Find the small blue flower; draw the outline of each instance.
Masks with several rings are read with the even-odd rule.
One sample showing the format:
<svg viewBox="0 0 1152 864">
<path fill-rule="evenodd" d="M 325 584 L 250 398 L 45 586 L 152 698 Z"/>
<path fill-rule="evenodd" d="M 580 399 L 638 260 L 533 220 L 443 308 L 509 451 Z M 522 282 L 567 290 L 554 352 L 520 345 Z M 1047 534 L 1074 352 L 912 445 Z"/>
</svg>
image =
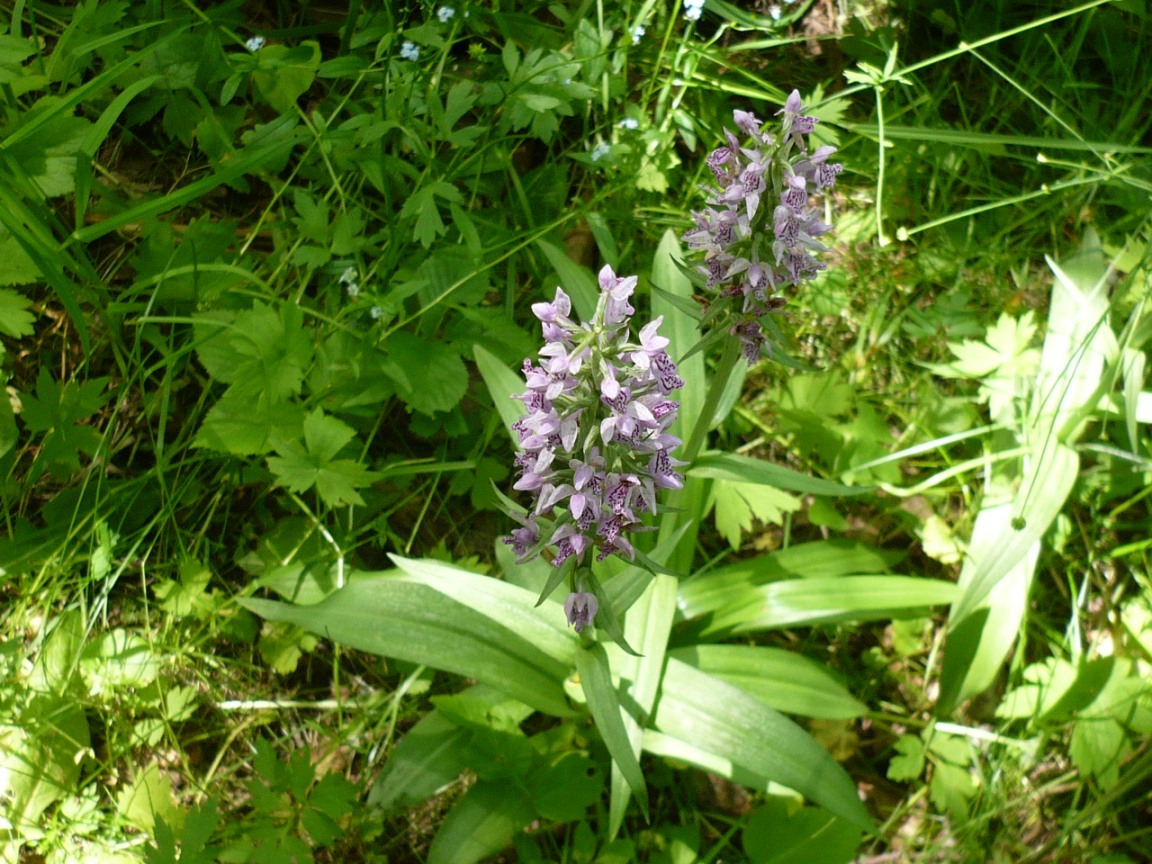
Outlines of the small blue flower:
<svg viewBox="0 0 1152 864">
<path fill-rule="evenodd" d="M 641 39 L 646 33 L 645 25 L 639 24 L 632 28 L 631 32 L 632 44 L 634 45 L 638 45 Z"/>
<path fill-rule="evenodd" d="M 705 4 L 705 0 L 685 0 L 684 5 L 684 17 L 690 21 L 696 21 L 700 19 Z"/>
<path fill-rule="evenodd" d="M 634 130 L 639 127 L 639 123 L 637 119 L 629 117 L 622 120 L 617 124 L 619 128 L 630 130 Z"/>
<path fill-rule="evenodd" d="M 453 7 L 445 5 L 440 7 L 437 12 L 437 17 L 441 23 L 446 23 L 454 17 L 457 11 Z"/>
<path fill-rule="evenodd" d="M 373 305 L 370 309 L 370 314 L 372 318 L 377 320 L 381 318 L 383 314 L 383 308 L 377 305 Z"/>
<path fill-rule="evenodd" d="M 400 55 L 403 59 L 415 62 L 419 59 L 420 49 L 415 43 L 410 40 L 406 40 L 402 45 L 400 51 Z"/>
<path fill-rule="evenodd" d="M 590 158 L 593 162 L 597 162 L 608 155 L 611 149 L 610 145 L 604 142 L 602 142 L 595 145 L 590 154 Z"/>
<path fill-rule="evenodd" d="M 245 47 L 252 52 L 258 52 L 266 43 L 266 38 L 260 35 L 256 35 L 248 39 L 245 43 Z"/>
</svg>

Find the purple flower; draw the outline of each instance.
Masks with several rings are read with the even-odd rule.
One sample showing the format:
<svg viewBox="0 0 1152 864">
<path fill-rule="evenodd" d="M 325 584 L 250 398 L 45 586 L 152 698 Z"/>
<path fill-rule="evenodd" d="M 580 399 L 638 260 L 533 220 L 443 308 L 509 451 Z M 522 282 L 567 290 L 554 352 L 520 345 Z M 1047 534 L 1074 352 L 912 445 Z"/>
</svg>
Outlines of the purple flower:
<svg viewBox="0 0 1152 864">
<path fill-rule="evenodd" d="M 776 116 L 780 118 L 774 130 L 746 111 L 734 111 L 734 123 L 750 140 L 744 147 L 732 132 L 724 130 L 726 144 L 711 152 L 706 162 L 716 180 L 705 210 L 693 213 L 694 227 L 682 236 L 687 247 L 703 255 L 697 268 L 711 294 L 705 305 L 722 304 L 724 311 L 709 310 L 709 318 L 741 340 L 745 357 L 751 362 L 758 358 L 765 341 L 760 319 L 783 306 L 783 298 L 771 296 L 818 274 L 825 266 L 815 257 L 826 249 L 817 239 L 831 229 L 820 220 L 811 202 L 812 196 L 833 187 L 843 165 L 827 162 L 836 149 L 826 145 L 809 154 L 806 138 L 815 128 L 816 118 L 807 115 L 799 92 L 794 90 Z"/>
<path fill-rule="evenodd" d="M 569 594 L 564 603 L 564 607 L 568 622 L 578 633 L 592 624 L 598 609 L 598 601 L 594 595 L 582 591 Z"/>
<path fill-rule="evenodd" d="M 505 539 L 523 560 L 550 546 L 554 566 L 572 558 L 582 563 L 584 554 L 595 546 L 599 560 L 613 553 L 631 557 L 635 551 L 625 535 L 642 528 L 640 513 L 656 514 L 656 490 L 682 486 L 671 451 L 681 442 L 668 432 L 680 406 L 670 395 L 685 385 L 668 351 L 669 340 L 659 335 L 662 317 L 642 326 L 635 342 L 630 334 L 636 276 L 618 277 L 609 266 L 599 273 L 600 297 L 593 321 L 582 325 L 570 320 L 571 300 L 558 288 L 554 302 L 532 304 L 532 312 L 541 323 L 545 341 L 536 364 L 526 359 L 522 368 L 527 390 L 515 396 L 527 412 L 513 424 L 521 449 L 513 462 L 518 472 L 513 488 L 534 496 L 528 517 L 519 517 L 524 526 Z"/>
</svg>

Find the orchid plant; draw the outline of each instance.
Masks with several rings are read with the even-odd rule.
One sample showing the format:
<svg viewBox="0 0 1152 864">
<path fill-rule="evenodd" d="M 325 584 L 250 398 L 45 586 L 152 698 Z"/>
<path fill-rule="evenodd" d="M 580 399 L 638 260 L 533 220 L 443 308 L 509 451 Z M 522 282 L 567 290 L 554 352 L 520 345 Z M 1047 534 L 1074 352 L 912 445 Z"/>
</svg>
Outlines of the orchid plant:
<svg viewBox="0 0 1152 864">
<path fill-rule="evenodd" d="M 600 297 L 592 322 L 581 325 L 571 320 L 571 300 L 559 286 L 553 302 L 532 304 L 545 339 L 537 364 L 524 360 L 526 391 L 518 396 L 527 412 L 513 424 L 521 449 L 514 462 L 519 474 L 514 488 L 534 496 L 529 510 L 510 514 L 522 525 L 505 538 L 522 563 L 546 551 L 556 569 L 541 593 L 541 602 L 567 577 L 570 592 L 563 606 L 569 623 L 580 633 L 591 625 L 607 600 L 590 564 L 614 554 L 634 560 L 638 555 L 627 535 L 645 529 L 640 514 L 658 515 L 657 491 L 684 486 L 676 467 L 691 463 L 699 453 L 718 398 L 734 369 L 738 353 L 750 364 L 772 350 L 763 321 L 786 304 L 785 292 L 827 267 L 817 256 L 827 249 L 818 239 L 831 230 L 818 216 L 811 197 L 832 188 L 843 166 L 828 161 L 836 148 L 825 145 L 809 153 L 807 138 L 818 120 L 806 114 L 799 92 L 793 90 L 779 113 L 778 127 L 742 110 L 734 111 L 734 121 L 748 141 L 725 129 L 726 142 L 706 158 L 717 185 L 708 191 L 708 207 L 693 214 L 695 225 L 682 238 L 699 259 L 691 277 L 705 289 L 702 345 L 722 341 L 726 344 L 705 409 L 697 419 L 682 461 L 671 454 L 683 442 L 668 432 L 680 406 L 670 395 L 685 385 L 667 349 L 670 341 L 658 333 L 663 315 L 640 328 L 637 343 L 629 340 L 637 276 L 618 277 L 609 265 L 599 272 Z M 613 638 L 624 644 L 613 625 Z"/>
</svg>

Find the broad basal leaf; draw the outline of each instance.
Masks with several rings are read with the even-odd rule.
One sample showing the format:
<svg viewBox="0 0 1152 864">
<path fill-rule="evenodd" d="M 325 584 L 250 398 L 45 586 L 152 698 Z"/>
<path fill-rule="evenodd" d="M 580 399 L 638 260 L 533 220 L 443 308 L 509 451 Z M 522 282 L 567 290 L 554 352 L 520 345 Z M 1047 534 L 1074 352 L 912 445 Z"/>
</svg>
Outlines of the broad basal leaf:
<svg viewBox="0 0 1152 864">
<path fill-rule="evenodd" d="M 402 572 L 387 572 L 356 579 L 315 606 L 299 606 L 251 598 L 241 601 L 247 608 L 271 620 L 289 622 L 353 648 L 443 670 L 490 685 L 548 714 L 563 715 L 571 714 L 562 686 L 572 667 L 547 654 L 521 632 Z M 522 605 L 522 615 L 538 614 L 542 626 L 552 626 L 546 610 L 532 609 L 530 600 Z M 474 577 L 495 585 L 501 584 L 487 577 Z"/>
<path fill-rule="evenodd" d="M 777 711 L 804 716 L 829 719 L 845 719 L 861 716 L 867 712 L 867 706 L 853 697 L 828 668 L 815 660 L 789 650 L 760 646 L 703 644 L 672 650 L 670 656 L 738 687 Z"/>
<path fill-rule="evenodd" d="M 891 575 L 823 579 L 786 580 L 748 588 L 733 593 L 727 602 L 704 620 L 703 635 L 853 621 L 881 620 L 918 614 L 930 606 L 951 603 L 959 593 L 955 584 L 941 580 Z"/>
<path fill-rule="evenodd" d="M 669 657 L 654 721 L 655 732 L 645 733 L 645 748 L 655 753 L 696 765 L 725 777 L 764 790 L 769 780 L 784 785 L 855 826 L 871 831 L 875 827 L 859 799 L 855 785 L 841 766 L 802 728 L 738 688 Z"/>
</svg>

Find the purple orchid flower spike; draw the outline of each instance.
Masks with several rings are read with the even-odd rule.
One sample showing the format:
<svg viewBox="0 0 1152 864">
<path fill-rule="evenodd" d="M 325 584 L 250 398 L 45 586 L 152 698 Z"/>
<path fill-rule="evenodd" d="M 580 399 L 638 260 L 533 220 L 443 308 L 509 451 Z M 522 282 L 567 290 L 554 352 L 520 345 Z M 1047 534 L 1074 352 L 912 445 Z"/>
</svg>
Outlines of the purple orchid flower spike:
<svg viewBox="0 0 1152 864">
<path fill-rule="evenodd" d="M 553 302 L 532 304 L 533 315 L 540 321 L 545 342 L 535 363 L 529 359 L 523 365 L 526 391 L 515 396 L 527 412 L 513 424 L 521 449 L 514 461 L 518 474 L 513 488 L 533 496 L 528 515 L 517 517 L 522 526 L 504 538 L 522 562 L 543 551 L 557 567 L 574 560 L 578 571 L 591 551 L 598 561 L 615 554 L 631 559 L 636 552 L 627 535 L 643 529 L 642 515 L 657 515 L 657 490 L 681 488 L 683 480 L 676 468 L 684 464 L 670 455 L 682 442 L 668 431 L 677 416 L 679 404 L 671 395 L 685 385 L 668 351 L 669 340 L 659 334 L 662 317 L 643 325 L 634 340 L 631 333 L 636 276 L 620 277 L 609 266 L 599 272 L 600 297 L 592 321 L 580 325 L 571 319 L 571 300 L 558 288 Z M 573 591 L 565 605 L 568 621 L 579 631 L 592 623 L 598 609 L 595 597 L 583 591 L 584 577 L 572 576 Z"/>
<path fill-rule="evenodd" d="M 593 322 L 579 326 L 568 317 L 572 308 L 568 296 L 558 289 L 554 302 L 533 304 L 533 313 L 541 321 L 546 343 L 540 351 L 540 366 L 525 360 L 524 371 L 528 391 L 517 396 L 528 413 L 513 424 L 522 448 L 514 463 L 520 472 L 513 488 L 534 494 L 533 517 L 556 520 L 548 542 L 556 565 L 573 556 L 580 560 L 591 546 L 609 554 L 629 554 L 632 547 L 620 535 L 639 526 L 638 511 L 655 512 L 654 488 L 676 488 L 681 481 L 670 453 L 681 442 L 667 432 L 680 406 L 669 396 L 684 385 L 667 350 L 668 339 L 659 335 L 662 317 L 641 327 L 638 344 L 630 340 L 631 297 L 638 281 L 635 276 L 619 277 L 607 266 L 600 273 L 601 297 Z M 525 528 L 505 540 L 524 549 Z M 609 463 L 620 470 L 607 474 Z"/>
<path fill-rule="evenodd" d="M 817 217 L 811 198 L 833 188 L 844 166 L 827 162 L 836 149 L 825 145 L 809 153 L 806 137 L 814 131 L 818 119 L 807 114 L 799 91 L 793 90 L 776 116 L 778 125 L 760 122 L 751 112 L 734 111 L 735 126 L 752 140 L 744 147 L 732 132 L 725 130 L 725 144 L 712 152 L 706 161 L 718 185 L 710 192 L 707 209 L 693 214 L 695 226 L 682 236 L 687 246 L 703 256 L 697 270 L 703 275 L 707 292 L 706 305 L 721 304 L 729 311 L 718 318 L 741 343 L 743 354 L 750 363 L 758 359 L 767 343 L 760 319 L 782 307 L 784 298 L 774 295 L 817 275 L 826 266 L 816 257 L 827 249 L 815 239 L 831 229 Z"/>
</svg>

